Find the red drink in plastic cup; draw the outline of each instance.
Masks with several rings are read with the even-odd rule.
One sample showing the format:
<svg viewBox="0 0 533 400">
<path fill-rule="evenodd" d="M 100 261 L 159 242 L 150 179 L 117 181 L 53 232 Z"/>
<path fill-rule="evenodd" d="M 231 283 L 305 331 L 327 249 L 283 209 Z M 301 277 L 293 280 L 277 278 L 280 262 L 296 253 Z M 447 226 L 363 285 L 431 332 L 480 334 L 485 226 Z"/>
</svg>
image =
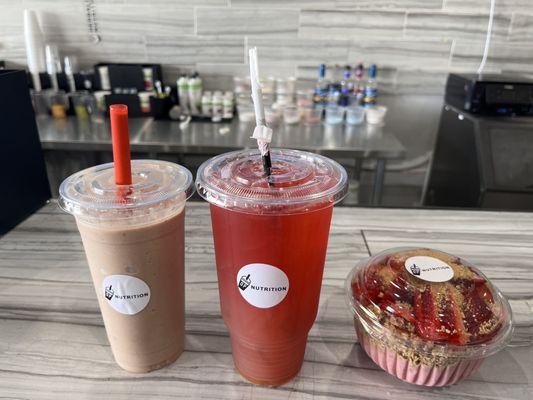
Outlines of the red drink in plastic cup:
<svg viewBox="0 0 533 400">
<path fill-rule="evenodd" d="M 319 299 L 333 205 L 344 197 L 347 189 L 346 171 L 336 162 L 318 155 L 292 150 L 272 150 L 273 175 L 269 184 L 264 174 L 260 154 L 256 151 L 227 153 L 209 160 L 200 167 L 197 178 L 198 193 L 210 202 L 222 315 L 230 333 L 234 361 L 237 369 L 244 377 L 254 383 L 273 386 L 282 384 L 297 375 L 302 365 L 308 333 L 316 317 Z"/>
</svg>

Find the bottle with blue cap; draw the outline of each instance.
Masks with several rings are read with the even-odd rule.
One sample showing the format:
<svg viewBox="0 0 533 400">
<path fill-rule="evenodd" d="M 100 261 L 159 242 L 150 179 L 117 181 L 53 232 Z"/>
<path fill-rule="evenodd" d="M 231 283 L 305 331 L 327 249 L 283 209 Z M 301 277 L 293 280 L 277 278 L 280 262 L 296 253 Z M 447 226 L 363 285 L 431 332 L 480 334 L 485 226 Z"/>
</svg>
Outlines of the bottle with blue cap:
<svg viewBox="0 0 533 400">
<path fill-rule="evenodd" d="M 369 78 L 365 87 L 364 91 L 364 95 L 363 102 L 365 107 L 374 106 L 377 102 L 377 97 L 378 93 L 377 86 L 376 75 L 377 69 L 376 64 L 371 64 L 369 71 Z"/>
<path fill-rule="evenodd" d="M 319 71 L 319 76 L 314 92 L 314 98 L 313 98 L 315 105 L 324 106 L 326 102 L 328 93 L 328 85 L 329 87 L 328 81 L 326 77 L 326 64 L 320 64 Z"/>
</svg>

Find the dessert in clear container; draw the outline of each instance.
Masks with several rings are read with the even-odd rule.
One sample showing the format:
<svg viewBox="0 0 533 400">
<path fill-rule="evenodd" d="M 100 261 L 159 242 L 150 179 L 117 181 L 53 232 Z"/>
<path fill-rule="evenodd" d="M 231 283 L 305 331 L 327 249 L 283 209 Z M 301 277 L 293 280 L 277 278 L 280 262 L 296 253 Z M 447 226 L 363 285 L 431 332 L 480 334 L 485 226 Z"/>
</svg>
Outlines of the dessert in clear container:
<svg viewBox="0 0 533 400">
<path fill-rule="evenodd" d="M 510 339 L 513 328 L 511 309 L 500 291 L 474 266 L 463 259 L 441 251 L 424 248 L 394 248 L 362 261 L 351 271 L 346 281 L 347 300 L 354 317 L 355 327 L 360 344 L 371 359 L 387 372 L 405 381 L 415 384 L 429 386 L 441 386 L 452 385 L 466 378 L 479 368 L 484 359 L 505 347 Z"/>
</svg>

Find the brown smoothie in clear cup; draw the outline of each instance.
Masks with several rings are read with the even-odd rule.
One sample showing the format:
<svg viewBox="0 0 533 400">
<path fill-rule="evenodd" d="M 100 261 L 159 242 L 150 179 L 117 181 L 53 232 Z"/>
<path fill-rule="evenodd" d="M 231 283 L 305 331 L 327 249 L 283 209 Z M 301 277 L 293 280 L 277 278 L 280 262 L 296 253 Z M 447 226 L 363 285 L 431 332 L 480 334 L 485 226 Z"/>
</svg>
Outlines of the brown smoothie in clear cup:
<svg viewBox="0 0 533 400">
<path fill-rule="evenodd" d="M 175 361 L 183 351 L 184 343 L 184 212 L 185 202 L 192 192 L 192 176 L 188 170 L 175 164 L 159 161 L 137 160 L 132 162 L 133 184 L 126 188 L 115 185 L 113 178 L 113 164 L 106 164 L 82 171 L 66 179 L 60 190 L 60 204 L 63 209 L 75 215 L 87 258 L 109 341 L 116 361 L 123 369 L 133 372 L 146 372 L 160 368 Z"/>
</svg>

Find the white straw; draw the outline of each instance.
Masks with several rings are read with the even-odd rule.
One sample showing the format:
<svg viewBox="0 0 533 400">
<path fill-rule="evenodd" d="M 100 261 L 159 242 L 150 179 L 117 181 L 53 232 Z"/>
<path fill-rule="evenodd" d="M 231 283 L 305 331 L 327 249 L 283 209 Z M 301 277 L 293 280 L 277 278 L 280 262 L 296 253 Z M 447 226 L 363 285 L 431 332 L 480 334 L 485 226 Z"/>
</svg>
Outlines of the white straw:
<svg viewBox="0 0 533 400">
<path fill-rule="evenodd" d="M 256 127 L 254 130 L 252 137 L 257 140 L 259 149 L 263 156 L 269 152 L 268 147 L 272 137 L 272 130 L 266 126 L 264 105 L 262 99 L 262 92 L 259 78 L 258 65 L 257 48 L 254 47 L 249 50 L 250 72 L 252 95 L 256 120 Z"/>
<path fill-rule="evenodd" d="M 493 22 L 495 6 L 495 0 L 491 0 L 488 24 L 484 49 L 482 59 L 477 71 L 477 74 L 482 74 L 487 60 L 490 47 L 491 36 L 493 27 Z"/>
<path fill-rule="evenodd" d="M 261 126 L 266 125 L 264 109 L 262 98 L 262 90 L 260 84 L 258 68 L 257 48 L 255 47 L 249 50 L 250 71 L 250 75 L 252 95 L 256 119 L 256 125 Z"/>
</svg>

